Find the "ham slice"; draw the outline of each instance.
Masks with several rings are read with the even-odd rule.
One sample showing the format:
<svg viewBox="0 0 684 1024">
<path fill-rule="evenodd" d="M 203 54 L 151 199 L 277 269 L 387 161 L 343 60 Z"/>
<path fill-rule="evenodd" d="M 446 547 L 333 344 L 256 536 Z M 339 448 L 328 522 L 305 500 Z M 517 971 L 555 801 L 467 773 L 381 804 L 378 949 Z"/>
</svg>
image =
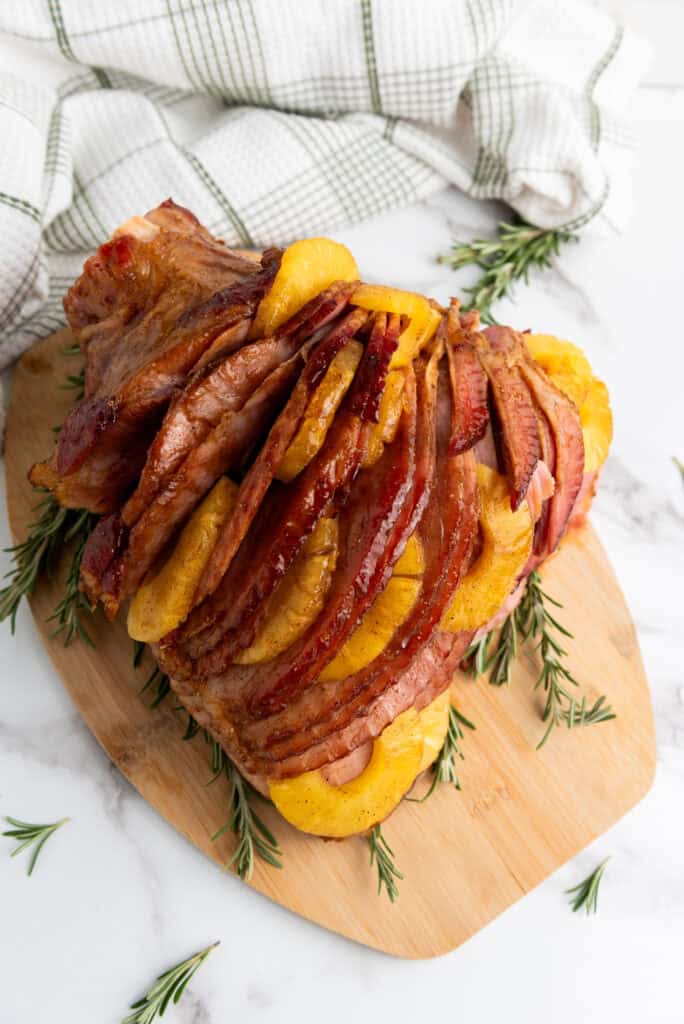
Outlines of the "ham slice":
<svg viewBox="0 0 684 1024">
<path fill-rule="evenodd" d="M 555 490 L 549 501 L 545 540 L 541 549 L 545 556 L 555 551 L 563 536 L 583 481 L 584 471 L 584 446 L 582 429 L 579 414 L 573 402 L 556 387 L 533 359 L 529 356 L 521 366 L 522 374 L 543 414 L 547 419 L 554 444 L 555 456 L 554 474 Z"/>
<path fill-rule="evenodd" d="M 509 479 L 511 490 L 511 507 L 514 512 L 523 501 L 540 455 L 540 448 L 535 407 L 528 388 L 522 378 L 517 363 L 519 358 L 517 354 L 501 350 L 493 352 L 481 346 L 479 351 L 481 360 L 489 381 L 493 415 L 494 437 L 499 449 L 501 462 Z"/>
<path fill-rule="evenodd" d="M 487 379 L 475 349 L 467 343 L 448 344 L 447 349 L 452 397 L 453 423 L 452 427 L 451 450 L 452 454 L 461 454 L 476 445 L 485 435 L 489 422 Z"/>
</svg>

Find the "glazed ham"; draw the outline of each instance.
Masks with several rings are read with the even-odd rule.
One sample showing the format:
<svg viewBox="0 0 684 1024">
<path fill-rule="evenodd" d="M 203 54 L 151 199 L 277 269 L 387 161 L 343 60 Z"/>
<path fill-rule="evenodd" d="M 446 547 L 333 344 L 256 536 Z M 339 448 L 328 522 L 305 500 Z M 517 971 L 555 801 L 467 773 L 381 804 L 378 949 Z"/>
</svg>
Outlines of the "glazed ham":
<svg viewBox="0 0 684 1024">
<path fill-rule="evenodd" d="M 169 201 L 126 224 L 91 258 L 65 300 L 66 313 L 86 360 L 86 397 L 66 419 L 51 459 L 32 468 L 31 480 L 51 489 L 63 506 L 87 508 L 101 515 L 81 562 L 82 589 L 113 617 L 172 549 L 181 529 L 221 477 L 229 474 L 235 486 L 235 504 L 217 530 L 183 618 L 154 644 L 155 655 L 182 704 L 265 793 L 271 781 L 318 769 L 336 786 L 366 768 L 375 739 L 407 708 L 421 709 L 445 691 L 476 630 L 449 632 L 444 617 L 483 547 L 481 473 L 495 471 L 513 510 L 528 507 L 531 555 L 489 628 L 520 598 L 526 576 L 557 548 L 571 520 L 586 512 L 597 474 L 585 475 L 582 427 L 578 411 L 529 353 L 524 334 L 499 326 L 481 329 L 477 313 L 439 309 L 439 326 L 409 360 L 392 361 L 411 325 L 406 315 L 353 303 L 358 282 L 340 281 L 323 288 L 267 337 L 253 337 L 256 309 L 272 287 L 282 258 L 274 249 L 254 260 L 231 251 L 207 232 L 189 212 Z M 298 632 L 270 658 L 246 659 L 286 588 L 290 573 L 322 518 L 336 519 L 336 554 L 322 605 Z M 376 608 L 410 542 L 419 546 L 422 557 L 416 595 L 380 651 L 337 679 L 325 671 Z M 356 347 L 358 365 L 317 449 L 290 478 L 278 471 L 337 355 Z M 388 419 L 385 400 L 395 388 L 395 427 L 385 435 Z"/>
<path fill-rule="evenodd" d="M 230 352 L 243 344 L 258 304 L 269 289 L 280 263 L 279 250 L 266 251 L 258 263 L 231 251 L 200 226 L 194 215 L 169 201 L 142 217 L 126 223 L 85 265 L 83 274 L 66 295 L 64 305 L 70 326 L 86 358 L 85 398 L 65 419 L 51 460 L 32 467 L 31 482 L 52 491 L 62 505 L 103 513 L 114 511 L 137 480 L 167 405 L 205 355 Z"/>
<path fill-rule="evenodd" d="M 122 600 L 133 594 L 173 534 L 180 527 L 220 476 L 237 469 L 270 424 L 304 364 L 305 343 L 343 312 L 354 286 L 340 283 L 316 298 L 278 331 L 274 337 L 258 340 L 223 358 L 216 358 L 191 375 L 183 390 L 171 404 L 149 449 L 137 487 L 122 509 L 120 519 L 119 547 L 107 565 L 107 581 L 98 578 L 95 566 L 103 563 L 99 551 L 103 541 L 103 532 L 110 532 L 103 519 L 86 546 L 82 567 L 84 589 L 92 601 L 101 600 L 110 618 L 115 615 Z"/>
</svg>

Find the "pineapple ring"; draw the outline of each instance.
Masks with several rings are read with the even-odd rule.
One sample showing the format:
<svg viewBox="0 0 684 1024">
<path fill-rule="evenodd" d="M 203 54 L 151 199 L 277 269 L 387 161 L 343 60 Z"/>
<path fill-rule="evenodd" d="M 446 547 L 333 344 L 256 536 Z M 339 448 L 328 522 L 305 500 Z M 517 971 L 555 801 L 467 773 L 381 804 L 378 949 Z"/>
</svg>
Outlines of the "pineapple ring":
<svg viewBox="0 0 684 1024">
<path fill-rule="evenodd" d="M 404 391 L 405 379 L 404 372 L 400 370 L 393 370 L 388 373 L 379 408 L 379 418 L 373 429 L 369 440 L 367 452 L 363 462 L 364 468 L 374 465 L 382 455 L 385 444 L 391 443 L 396 435 L 404 405 Z"/>
<path fill-rule="evenodd" d="M 448 729 L 451 698 L 450 690 L 448 689 L 424 708 L 420 713 L 421 724 L 423 731 L 423 754 L 419 767 L 418 774 L 430 767 L 436 760 L 444 743 Z"/>
<path fill-rule="evenodd" d="M 582 350 L 571 342 L 559 339 L 552 335 L 540 334 L 525 335 L 526 345 L 531 354 L 549 375 L 555 384 L 580 408 L 586 397 L 593 380 L 592 369 Z"/>
<path fill-rule="evenodd" d="M 420 715 L 412 708 L 398 715 L 373 743 L 373 751 L 369 763 L 359 776 L 339 786 L 334 786 L 327 782 L 320 771 L 314 770 L 290 779 L 274 780 L 269 783 L 270 796 L 276 808 L 285 819 L 301 831 L 320 836 L 341 838 L 365 831 L 384 819 L 396 806 L 411 786 L 418 773 L 422 757 L 423 739 Z"/>
<path fill-rule="evenodd" d="M 585 450 L 585 472 L 597 472 L 607 457 L 613 433 L 613 425 L 608 392 L 604 383 L 594 376 L 589 363 L 580 349 L 572 343 L 547 335 L 526 335 L 526 343 L 535 360 L 544 368 L 554 382 L 575 404 L 579 411 L 583 430 Z"/>
<path fill-rule="evenodd" d="M 263 622 L 252 644 L 240 652 L 234 661 L 239 664 L 250 664 L 270 660 L 278 655 L 298 639 L 309 628 L 323 608 L 335 569 L 338 550 L 338 524 L 336 518 L 321 518 L 306 541 L 299 555 L 284 577 L 275 593 L 269 598 Z"/>
<path fill-rule="evenodd" d="M 587 395 L 580 409 L 580 419 L 582 424 L 585 450 L 585 472 L 595 472 L 599 470 L 607 457 L 613 433 L 613 423 L 607 386 L 597 378 L 593 378 Z"/>
<path fill-rule="evenodd" d="M 194 593 L 214 548 L 220 529 L 233 510 L 238 492 L 237 486 L 226 477 L 221 477 L 193 514 L 184 527 L 170 555 L 162 565 L 151 570 L 135 595 L 129 609 L 127 624 L 128 633 L 133 639 L 148 643 L 157 641 L 184 621 L 189 611 Z"/>
<path fill-rule="evenodd" d="M 410 364 L 424 346 L 433 337 L 442 316 L 431 305 L 425 296 L 380 285 L 361 284 L 352 295 L 351 302 L 358 307 L 372 311 L 393 313 L 410 316 L 410 322 L 399 338 L 398 346 L 390 363 L 391 370 Z"/>
<path fill-rule="evenodd" d="M 250 333 L 251 338 L 265 337 L 271 334 L 319 293 L 337 281 L 356 281 L 359 276 L 356 261 L 347 247 L 323 236 L 297 241 L 286 249 L 271 289 L 260 303 Z"/>
<path fill-rule="evenodd" d="M 321 448 L 339 406 L 353 379 L 363 353 L 363 347 L 359 342 L 349 341 L 333 359 L 322 380 L 315 390 L 306 408 L 304 416 L 295 436 L 283 456 L 275 475 L 277 479 L 287 483 L 300 473 Z"/>
<path fill-rule="evenodd" d="M 392 574 L 384 590 L 379 594 L 345 643 L 335 656 L 324 668 L 319 676 L 320 682 L 341 679 L 365 667 L 381 654 L 397 628 L 406 620 L 420 592 L 424 567 L 424 557 L 422 545 L 414 533 L 410 538 L 402 555 L 397 561 Z"/>
<path fill-rule="evenodd" d="M 444 742 L 449 722 L 450 693 L 448 689 L 418 713 L 412 708 L 400 714 L 373 743 L 371 759 L 365 769 L 355 778 L 339 786 L 328 783 L 320 770 L 310 771 L 294 778 L 269 782 L 270 796 L 281 815 L 301 831 L 328 837 L 341 838 L 365 831 L 389 815 L 408 791 L 419 774 L 434 762 Z"/>
<path fill-rule="evenodd" d="M 457 589 L 451 604 L 442 618 L 441 628 L 450 632 L 474 630 L 487 623 L 501 606 L 513 588 L 527 561 L 532 549 L 534 527 L 526 502 L 515 512 L 511 512 L 508 486 L 504 477 L 485 465 L 478 465 L 477 472 L 482 504 L 480 521 L 483 540 L 481 553 Z"/>
</svg>

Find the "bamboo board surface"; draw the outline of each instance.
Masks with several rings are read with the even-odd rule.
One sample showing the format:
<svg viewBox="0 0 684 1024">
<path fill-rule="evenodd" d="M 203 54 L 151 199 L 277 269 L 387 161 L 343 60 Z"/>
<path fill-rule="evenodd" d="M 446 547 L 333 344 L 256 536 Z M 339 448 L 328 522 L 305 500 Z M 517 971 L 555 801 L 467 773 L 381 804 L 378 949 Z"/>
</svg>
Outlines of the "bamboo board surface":
<svg viewBox="0 0 684 1024">
<path fill-rule="evenodd" d="M 617 720 L 582 730 L 558 730 L 541 752 L 534 751 L 542 730 L 539 714 L 543 695 L 532 690 L 538 669 L 531 653 L 520 658 L 510 688 L 499 688 L 459 677 L 453 685 L 458 706 L 478 729 L 465 737 L 460 793 L 443 784 L 425 805 L 404 802 L 383 828 L 405 878 L 395 905 L 375 893 L 375 872 L 368 869 L 368 844 L 361 838 L 329 843 L 299 834 L 268 808 L 263 815 L 276 831 L 284 852 L 284 870 L 276 871 L 258 861 L 250 885 L 311 921 L 395 956 L 426 959 L 457 947 L 613 824 L 649 790 L 655 770 L 655 744 L 650 697 L 632 620 L 607 558 L 590 525 L 575 533 L 544 571 L 545 587 L 564 604 L 563 621 L 580 640 L 570 643 L 570 666 L 591 700 L 604 691 L 618 714 Z M 233 850 L 230 834 L 215 844 L 209 838 L 226 822 L 229 791 L 225 778 L 205 789 L 209 774 L 208 749 L 201 736 L 183 743 L 184 720 L 169 698 L 154 711 L 138 695 L 145 669 L 132 670 L 131 644 L 122 621 L 110 625 L 97 615 L 89 627 L 96 649 L 77 642 L 65 649 L 46 623 L 61 590 L 60 577 L 40 585 L 31 603 L 38 629 L 65 686 L 87 724 L 121 772 L 162 815 L 211 859 L 223 865 Z M 14 376 L 6 438 L 6 472 L 10 525 L 15 538 L 24 538 L 36 499 L 26 480 L 27 468 L 52 450 L 52 428 L 71 406 L 71 396 L 59 388 L 75 363 L 61 352 L 69 342 L 68 331 L 44 340 L 22 358 Z M 237 880 L 226 877 L 226 904 Z"/>
</svg>

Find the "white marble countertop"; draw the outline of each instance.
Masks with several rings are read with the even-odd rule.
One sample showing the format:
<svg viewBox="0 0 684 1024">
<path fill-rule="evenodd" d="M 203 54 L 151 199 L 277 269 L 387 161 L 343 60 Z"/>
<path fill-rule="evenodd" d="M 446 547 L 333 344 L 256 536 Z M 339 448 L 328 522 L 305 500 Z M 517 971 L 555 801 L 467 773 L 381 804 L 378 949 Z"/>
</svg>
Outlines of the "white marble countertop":
<svg viewBox="0 0 684 1024">
<path fill-rule="evenodd" d="M 627 3 L 627 16 L 664 48 L 635 104 L 634 119 L 642 140 L 636 163 L 636 214 L 625 237 L 604 243 L 585 242 L 564 252 L 561 266 L 517 293 L 515 305 L 497 310 L 502 320 L 556 333 L 579 342 L 611 389 L 617 435 L 592 515 L 633 611 L 652 690 L 658 730 L 658 771 L 653 791 L 613 829 L 455 953 L 429 962 L 399 962 L 329 934 L 270 903 L 212 865 L 158 816 L 119 775 L 83 724 L 49 663 L 27 609 L 19 613 L 16 636 L 0 629 L 0 811 L 39 821 L 70 815 L 73 824 L 52 838 L 32 879 L 26 877 L 22 861 L 8 859 L 9 841 L 0 839 L 2 1024 L 49 1021 L 60 1024 L 114 1024 L 159 971 L 217 938 L 222 944 L 166 1019 L 184 1024 L 218 1024 L 225 1021 L 313 1021 L 453 1019 L 473 1024 L 503 1019 L 529 1023 L 682 1022 L 681 974 L 684 945 L 684 679 L 680 662 L 684 624 L 680 588 L 684 573 L 684 485 L 670 457 L 684 458 L 683 404 L 684 352 L 676 307 L 683 291 L 681 169 L 684 155 L 684 80 L 679 43 L 684 22 L 674 3 Z M 500 211 L 448 192 L 421 206 L 406 209 L 337 236 L 352 246 L 365 275 L 425 291 L 443 300 L 467 280 L 434 263 L 434 254 L 447 249 L 451 236 L 469 237 L 491 228 Z M 563 892 L 611 853 L 597 917 L 572 916 Z M 0 516 L 0 544 L 9 540 L 3 500 Z"/>
</svg>

